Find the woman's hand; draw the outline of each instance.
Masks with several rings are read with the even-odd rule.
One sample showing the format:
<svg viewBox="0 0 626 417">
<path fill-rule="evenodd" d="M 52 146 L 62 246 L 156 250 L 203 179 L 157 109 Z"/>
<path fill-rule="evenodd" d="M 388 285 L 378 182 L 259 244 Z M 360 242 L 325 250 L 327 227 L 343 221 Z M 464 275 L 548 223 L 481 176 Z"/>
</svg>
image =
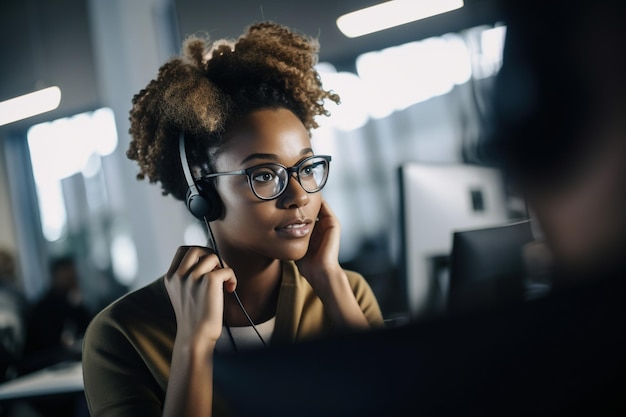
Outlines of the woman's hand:
<svg viewBox="0 0 626 417">
<path fill-rule="evenodd" d="M 323 199 L 317 221 L 311 236 L 308 250 L 304 257 L 296 262 L 300 271 L 309 282 L 326 307 L 337 328 L 350 329 L 364 329 L 369 328 L 369 324 L 356 299 L 348 281 L 347 275 L 339 264 L 340 226 L 339 222 L 326 201 Z"/>
<path fill-rule="evenodd" d="M 310 239 L 308 250 L 304 257 L 296 262 L 301 273 L 311 281 L 317 280 L 320 275 L 326 275 L 341 269 L 338 259 L 339 255 L 340 239 L 340 223 L 326 201 L 322 198 L 321 208 Z"/>
<path fill-rule="evenodd" d="M 197 415 L 210 416 L 212 412 L 213 398 L 213 354 L 216 343 L 221 333 L 223 323 L 224 291 L 233 292 L 236 286 L 236 278 L 231 268 L 221 268 L 217 255 L 209 249 L 202 247 L 180 247 L 175 255 L 165 279 L 165 285 L 177 320 L 177 331 L 172 354 L 172 359 L 164 406 L 163 416 L 193 416 Z"/>
<path fill-rule="evenodd" d="M 223 297 L 224 291 L 233 292 L 236 286 L 236 278 L 232 269 L 228 268 L 220 268 L 218 256 L 212 250 L 202 247 L 189 247 L 183 246 L 177 250 L 165 279 L 165 285 L 176 316 L 177 324 L 177 339 L 181 338 L 189 343 L 196 342 L 202 342 L 214 345 L 221 333 L 223 322 Z"/>
</svg>

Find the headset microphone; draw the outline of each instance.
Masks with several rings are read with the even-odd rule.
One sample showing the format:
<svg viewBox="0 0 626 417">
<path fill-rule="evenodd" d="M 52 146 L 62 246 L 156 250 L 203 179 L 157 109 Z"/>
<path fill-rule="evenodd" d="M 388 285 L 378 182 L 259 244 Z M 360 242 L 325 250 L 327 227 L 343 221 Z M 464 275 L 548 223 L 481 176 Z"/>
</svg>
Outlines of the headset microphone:
<svg viewBox="0 0 626 417">
<path fill-rule="evenodd" d="M 206 219 L 206 221 L 213 221 L 220 217 L 222 213 L 222 203 L 215 189 L 209 184 L 197 184 L 191 173 L 186 153 L 184 132 L 181 131 L 179 135 L 179 152 L 181 163 L 187 186 L 187 190 L 185 200 L 187 206 L 190 212 L 198 219 Z"/>
<path fill-rule="evenodd" d="M 219 261 L 221 268 L 224 268 L 224 264 L 219 252 L 212 230 L 209 223 L 219 218 L 222 213 L 222 204 L 218 194 L 211 184 L 207 184 L 206 186 L 196 183 L 191 173 L 186 153 L 184 132 L 182 130 L 179 135 L 179 154 L 183 171 L 187 185 L 185 201 L 188 209 L 195 217 L 204 221 L 207 228 L 212 247 Z M 264 346 L 266 346 L 266 343 L 258 331 L 254 323 L 245 309 L 236 291 L 232 291 L 237 303 Z M 228 324 L 226 326 L 227 331 L 236 350 L 236 345 Z"/>
</svg>

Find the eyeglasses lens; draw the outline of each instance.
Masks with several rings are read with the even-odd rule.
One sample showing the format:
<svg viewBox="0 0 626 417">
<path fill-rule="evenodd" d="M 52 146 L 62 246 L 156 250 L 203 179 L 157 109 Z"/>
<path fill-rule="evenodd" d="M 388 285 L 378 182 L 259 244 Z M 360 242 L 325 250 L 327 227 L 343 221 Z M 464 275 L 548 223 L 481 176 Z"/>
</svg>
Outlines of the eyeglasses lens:
<svg viewBox="0 0 626 417">
<path fill-rule="evenodd" d="M 302 186 L 307 192 L 314 192 L 319 190 L 325 183 L 327 175 L 327 169 L 328 165 L 326 160 L 320 158 L 318 159 L 313 159 L 309 160 L 302 166 L 300 168 L 298 172 L 299 179 Z"/>
<path fill-rule="evenodd" d="M 278 165 L 269 164 L 256 168 L 250 175 L 251 184 L 254 191 L 257 196 L 264 199 L 273 199 L 282 193 L 287 186 L 289 174 L 287 170 Z M 296 168 L 299 182 L 305 191 L 311 193 L 319 191 L 325 184 L 328 174 L 328 162 L 322 158 L 312 158 L 306 160 Z"/>
</svg>

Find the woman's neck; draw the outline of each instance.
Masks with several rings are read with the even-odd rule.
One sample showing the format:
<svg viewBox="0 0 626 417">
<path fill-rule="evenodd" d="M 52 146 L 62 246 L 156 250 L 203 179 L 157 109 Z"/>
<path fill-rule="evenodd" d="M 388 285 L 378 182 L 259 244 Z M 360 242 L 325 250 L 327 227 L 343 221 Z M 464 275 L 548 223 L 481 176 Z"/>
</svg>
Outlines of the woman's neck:
<svg viewBox="0 0 626 417">
<path fill-rule="evenodd" d="M 237 280 L 236 292 L 247 313 L 255 324 L 266 321 L 275 315 L 282 273 L 282 268 L 280 260 L 238 255 L 233 257 L 226 253 L 224 260 L 228 266 L 234 270 Z M 242 311 L 234 295 L 229 293 L 225 293 L 224 313 L 226 323 L 230 326 L 236 327 L 251 325 Z"/>
</svg>

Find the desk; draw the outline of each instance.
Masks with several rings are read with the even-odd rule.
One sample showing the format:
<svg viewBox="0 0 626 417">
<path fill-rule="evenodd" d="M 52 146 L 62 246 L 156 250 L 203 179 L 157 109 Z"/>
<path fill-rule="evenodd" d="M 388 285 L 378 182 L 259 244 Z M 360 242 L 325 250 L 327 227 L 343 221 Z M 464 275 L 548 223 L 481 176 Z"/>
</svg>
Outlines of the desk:
<svg viewBox="0 0 626 417">
<path fill-rule="evenodd" d="M 74 362 L 64 362 L 49 367 L 14 379 L 0 384 L 0 401 L 17 399 L 21 398 L 62 394 L 77 392 L 82 392 L 84 388 L 83 384 L 82 365 L 80 361 Z"/>
</svg>

